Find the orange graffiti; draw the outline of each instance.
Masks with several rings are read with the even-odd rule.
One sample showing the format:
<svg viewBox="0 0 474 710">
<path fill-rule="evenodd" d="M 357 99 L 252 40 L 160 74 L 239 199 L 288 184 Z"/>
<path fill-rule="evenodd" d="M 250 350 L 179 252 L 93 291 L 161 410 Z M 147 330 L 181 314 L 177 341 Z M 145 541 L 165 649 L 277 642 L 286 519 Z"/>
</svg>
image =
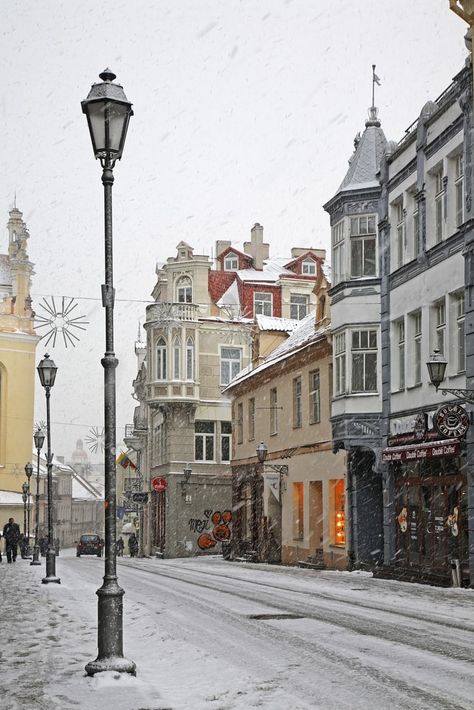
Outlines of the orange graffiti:
<svg viewBox="0 0 474 710">
<path fill-rule="evenodd" d="M 206 532 L 201 534 L 197 542 L 198 547 L 204 550 L 212 548 L 219 542 L 230 540 L 231 532 L 229 525 L 232 519 L 232 513 L 230 510 L 226 510 L 222 513 L 216 510 L 212 515 L 211 520 L 214 526 L 211 535 Z"/>
</svg>

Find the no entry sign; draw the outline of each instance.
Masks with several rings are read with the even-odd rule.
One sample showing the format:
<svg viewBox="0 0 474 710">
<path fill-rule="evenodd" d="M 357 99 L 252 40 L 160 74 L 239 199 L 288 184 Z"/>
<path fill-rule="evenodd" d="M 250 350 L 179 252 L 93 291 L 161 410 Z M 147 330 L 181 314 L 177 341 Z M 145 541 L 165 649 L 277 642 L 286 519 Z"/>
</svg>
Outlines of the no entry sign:
<svg viewBox="0 0 474 710">
<path fill-rule="evenodd" d="M 158 492 L 162 492 L 166 490 L 167 484 L 166 479 L 165 479 L 161 477 L 156 477 L 152 479 L 151 483 L 154 490 Z"/>
</svg>

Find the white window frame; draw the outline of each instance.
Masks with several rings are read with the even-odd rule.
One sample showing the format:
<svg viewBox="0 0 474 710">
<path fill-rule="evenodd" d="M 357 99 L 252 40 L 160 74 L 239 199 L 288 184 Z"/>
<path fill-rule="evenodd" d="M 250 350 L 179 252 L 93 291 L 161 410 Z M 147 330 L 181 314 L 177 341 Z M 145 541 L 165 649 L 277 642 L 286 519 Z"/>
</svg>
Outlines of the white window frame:
<svg viewBox="0 0 474 710">
<path fill-rule="evenodd" d="M 371 215 L 351 216 L 350 221 L 350 237 L 351 251 L 350 255 L 351 265 L 351 279 L 368 278 L 376 277 L 377 273 L 376 215 Z M 373 261 L 367 254 L 369 248 L 373 255 Z M 358 254 L 356 250 L 360 250 Z"/>
<path fill-rule="evenodd" d="M 302 379 L 301 374 L 293 379 L 293 428 L 302 428 Z"/>
<path fill-rule="evenodd" d="M 176 335 L 173 340 L 173 380 L 181 380 L 181 339 L 179 335 Z"/>
<path fill-rule="evenodd" d="M 255 440 L 255 414 L 256 410 L 255 405 L 255 398 L 251 397 L 248 401 L 248 440 L 251 441 Z"/>
<path fill-rule="evenodd" d="M 220 446 L 220 452 L 221 462 L 230 462 L 232 455 L 232 426 L 231 422 L 221 421 L 220 424 L 220 435 L 221 439 Z M 224 452 L 224 442 L 226 442 L 226 446 L 228 447 L 229 457 L 225 459 Z"/>
<path fill-rule="evenodd" d="M 179 277 L 176 283 L 176 303 L 193 303 L 193 286 L 191 277 L 185 275 Z"/>
<path fill-rule="evenodd" d="M 437 347 L 443 356 L 446 352 L 446 300 L 444 298 L 439 300 L 434 304 L 435 322 L 435 342 Z"/>
<path fill-rule="evenodd" d="M 455 178 L 454 182 L 455 198 L 455 204 L 456 226 L 458 228 L 463 224 L 464 220 L 464 165 L 463 154 L 461 153 L 455 156 Z"/>
<path fill-rule="evenodd" d="M 167 381 L 167 344 L 165 339 L 162 335 L 157 339 L 155 353 L 156 351 L 156 381 Z"/>
<path fill-rule="evenodd" d="M 465 294 L 463 290 L 455 294 L 456 304 L 456 333 L 457 367 L 457 373 L 465 372 L 466 367 L 465 350 Z"/>
<path fill-rule="evenodd" d="M 215 461 L 215 422 L 205 421 L 195 421 L 195 461 L 211 462 Z M 202 440 L 202 458 L 197 458 L 197 444 L 198 440 Z M 211 442 L 212 450 L 212 458 L 207 457 L 208 449 L 208 442 Z M 207 425 L 208 431 L 196 431 L 201 425 Z M 210 430 L 212 425 L 212 431 Z"/>
<path fill-rule="evenodd" d="M 194 356 L 195 352 L 194 343 L 194 339 L 189 335 L 186 340 L 186 381 L 194 381 L 194 369 L 195 365 Z"/>
<path fill-rule="evenodd" d="M 308 314 L 309 310 L 309 296 L 306 294 L 290 293 L 290 319 L 301 320 Z"/>
<path fill-rule="evenodd" d="M 320 423 L 321 419 L 321 382 L 320 369 L 318 368 L 309 372 L 309 404 L 310 424 Z"/>
<path fill-rule="evenodd" d="M 409 315 L 411 316 L 413 327 L 413 339 L 414 343 L 413 360 L 414 386 L 422 383 L 422 365 L 421 361 L 422 343 L 422 314 L 421 309 Z"/>
<path fill-rule="evenodd" d="M 405 323 L 404 319 L 401 319 L 396 322 L 398 357 L 398 389 L 401 390 L 405 389 L 406 383 L 405 349 Z"/>
<path fill-rule="evenodd" d="M 333 283 L 335 285 L 346 279 L 345 248 L 345 231 L 344 220 L 341 220 L 333 226 L 331 231 L 332 241 L 332 265 Z"/>
<path fill-rule="evenodd" d="M 445 217 L 444 210 L 444 196 L 443 168 L 441 166 L 434 174 L 433 178 L 434 184 L 434 226 L 435 244 L 439 243 L 443 240 L 444 228 L 444 221 Z"/>
<path fill-rule="evenodd" d="M 346 332 L 336 333 L 334 337 L 334 396 L 341 396 L 346 394 Z"/>
<path fill-rule="evenodd" d="M 254 294 L 254 314 L 257 315 L 258 314 L 266 316 L 273 316 L 273 292 L 255 291 Z"/>
<path fill-rule="evenodd" d="M 405 233 L 405 214 L 402 200 L 395 204 L 396 218 L 396 248 L 395 253 L 396 259 L 395 268 L 398 269 L 403 265 L 404 261 Z"/>
<path fill-rule="evenodd" d="M 278 432 L 278 392 L 276 387 L 270 388 L 270 435 L 276 435 Z"/>
<path fill-rule="evenodd" d="M 306 257 L 302 262 L 301 267 L 301 271 L 302 275 L 308 275 L 312 276 L 316 275 L 316 263 L 312 258 Z"/>
<path fill-rule="evenodd" d="M 239 402 L 237 405 L 237 413 L 236 428 L 237 444 L 243 444 L 243 402 Z"/>
<path fill-rule="evenodd" d="M 225 346 L 221 346 L 220 353 L 220 385 L 228 385 L 234 377 L 236 377 L 242 368 L 242 348 Z M 229 354 L 232 350 L 235 355 L 234 357 Z"/>
<path fill-rule="evenodd" d="M 374 394 L 378 392 L 377 373 L 378 349 L 377 344 L 378 340 L 376 328 L 361 328 L 356 330 L 351 330 L 351 392 L 354 394 Z M 360 374 L 361 387 L 356 387 L 356 381 L 355 373 L 361 367 Z M 370 388 L 369 383 L 373 381 L 374 386 Z M 375 379 L 371 379 L 375 374 Z"/>
<path fill-rule="evenodd" d="M 224 259 L 224 271 L 237 271 L 239 264 L 238 256 L 231 252 L 226 255 Z"/>
</svg>

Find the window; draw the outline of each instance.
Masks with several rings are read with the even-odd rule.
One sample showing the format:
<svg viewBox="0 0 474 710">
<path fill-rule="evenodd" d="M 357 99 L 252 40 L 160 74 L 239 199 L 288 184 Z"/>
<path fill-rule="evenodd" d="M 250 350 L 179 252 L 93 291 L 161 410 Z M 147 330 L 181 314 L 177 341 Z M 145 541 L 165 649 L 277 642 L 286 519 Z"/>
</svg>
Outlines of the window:
<svg viewBox="0 0 474 710">
<path fill-rule="evenodd" d="M 346 279 L 345 258 L 344 227 L 344 221 L 342 220 L 332 227 L 332 261 L 333 277 L 334 285 Z"/>
<path fill-rule="evenodd" d="M 270 391 L 270 434 L 274 435 L 278 433 L 278 409 L 277 388 L 271 388 Z"/>
<path fill-rule="evenodd" d="M 462 372 L 466 370 L 465 355 L 465 296 L 463 291 L 455 295 L 456 303 L 456 324 L 457 358 L 457 368 L 458 372 Z"/>
<path fill-rule="evenodd" d="M 250 441 L 255 439 L 255 398 L 250 398 L 248 402 L 248 420 L 249 432 L 248 437 Z"/>
<path fill-rule="evenodd" d="M 422 315 L 420 310 L 411 315 L 413 327 L 414 343 L 414 384 L 421 384 L 421 352 L 422 330 Z"/>
<path fill-rule="evenodd" d="M 173 342 L 173 377 L 176 381 L 180 379 L 181 371 L 180 362 L 181 364 L 181 339 L 177 335 Z"/>
<path fill-rule="evenodd" d="M 395 205 L 397 227 L 396 228 L 396 239 L 395 262 L 395 268 L 400 268 L 403 264 L 405 229 L 405 221 L 403 204 L 402 200 Z"/>
<path fill-rule="evenodd" d="M 455 164 L 455 199 L 456 221 L 456 227 L 460 227 L 464 220 L 464 198 L 463 175 L 464 171 L 463 166 L 463 154 L 456 155 Z"/>
<path fill-rule="evenodd" d="M 330 527 L 332 545 L 345 546 L 345 483 L 344 479 L 338 479 L 340 480 L 331 481 L 331 498 L 332 518 Z"/>
<path fill-rule="evenodd" d="M 214 447 L 215 427 L 214 422 L 204 421 L 195 421 L 195 461 L 214 461 Z"/>
<path fill-rule="evenodd" d="M 443 235 L 444 205 L 443 172 L 441 168 L 434 176 L 435 204 L 435 242 L 436 244 L 442 241 Z"/>
<path fill-rule="evenodd" d="M 293 483 L 293 539 L 300 540 L 304 539 L 304 488 L 302 482 Z"/>
<path fill-rule="evenodd" d="M 341 395 L 346 393 L 346 352 L 345 333 L 341 333 L 336 335 L 334 339 L 335 379 L 334 387 L 336 396 Z"/>
<path fill-rule="evenodd" d="M 238 270 L 238 256 L 232 253 L 230 253 L 225 257 L 224 262 L 224 269 L 227 271 L 234 271 Z"/>
<path fill-rule="evenodd" d="M 302 382 L 301 375 L 293 379 L 293 428 L 300 428 L 302 425 Z"/>
<path fill-rule="evenodd" d="M 186 341 L 186 380 L 190 381 L 194 380 L 194 341 L 192 337 L 188 337 Z"/>
<path fill-rule="evenodd" d="M 264 292 L 254 292 L 254 311 L 255 315 L 259 314 L 267 316 L 272 316 L 273 310 L 272 305 L 273 301 L 273 297 L 272 293 Z"/>
<path fill-rule="evenodd" d="M 226 462 L 230 461 L 231 455 L 231 450 L 232 426 L 231 422 L 221 422 L 221 461 Z"/>
<path fill-rule="evenodd" d="M 192 303 L 192 283 L 190 278 L 186 276 L 179 278 L 177 285 L 177 303 Z"/>
<path fill-rule="evenodd" d="M 312 424 L 320 422 L 321 415 L 320 386 L 320 371 L 317 369 L 309 373 L 309 405 L 310 423 Z"/>
<path fill-rule="evenodd" d="M 352 392 L 356 393 L 361 392 L 377 392 L 377 334 L 376 330 L 361 330 L 352 332 L 352 344 L 351 348 L 352 360 Z"/>
<path fill-rule="evenodd" d="M 418 203 L 415 203 L 415 208 L 413 212 L 412 218 L 413 238 L 413 258 L 417 258 L 420 251 L 420 246 L 419 223 Z"/>
<path fill-rule="evenodd" d="M 308 308 L 309 298 L 307 295 L 295 294 L 290 294 L 290 318 L 300 320 L 304 318 L 308 312 Z"/>
<path fill-rule="evenodd" d="M 446 312 L 445 301 L 446 300 L 442 299 L 435 304 L 436 332 L 436 346 L 439 350 L 441 354 L 444 354 L 445 350 L 446 317 Z"/>
<path fill-rule="evenodd" d="M 221 350 L 221 384 L 226 385 L 241 371 L 242 351 L 240 348 L 235 348 L 223 347 Z"/>
<path fill-rule="evenodd" d="M 302 261 L 302 274 L 305 275 L 315 275 L 316 273 L 316 264 L 314 260 L 310 258 L 307 258 Z"/>
<path fill-rule="evenodd" d="M 372 216 L 351 217 L 351 277 L 356 278 L 376 276 L 376 246 L 375 215 Z"/>
<path fill-rule="evenodd" d="M 165 339 L 162 337 L 160 337 L 157 342 L 156 351 L 156 361 L 157 365 L 156 369 L 157 375 L 157 380 L 167 380 L 167 347 Z"/>
<path fill-rule="evenodd" d="M 398 345 L 398 389 L 401 390 L 405 388 L 405 325 L 404 320 L 399 320 L 396 325 Z"/>
<path fill-rule="evenodd" d="M 243 404 L 238 402 L 237 407 L 237 443 L 242 445 L 243 441 Z"/>
</svg>

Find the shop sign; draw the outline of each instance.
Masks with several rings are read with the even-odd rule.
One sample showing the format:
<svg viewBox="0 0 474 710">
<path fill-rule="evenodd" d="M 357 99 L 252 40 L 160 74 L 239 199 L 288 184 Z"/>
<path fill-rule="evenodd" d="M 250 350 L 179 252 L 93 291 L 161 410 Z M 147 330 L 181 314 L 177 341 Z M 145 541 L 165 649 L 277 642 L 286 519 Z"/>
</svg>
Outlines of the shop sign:
<svg viewBox="0 0 474 710">
<path fill-rule="evenodd" d="M 436 429 L 443 438 L 461 438 L 465 435 L 469 426 L 469 418 L 465 408 L 458 404 L 449 404 L 440 407 L 437 411 L 434 417 L 434 424 Z"/>
<path fill-rule="evenodd" d="M 415 445 L 403 447 L 396 447 L 385 449 L 382 453 L 382 458 L 384 462 L 399 462 L 417 460 L 423 460 L 431 458 L 435 458 L 445 456 L 454 456 L 458 454 L 459 450 L 459 441 L 441 441 L 436 443 Z"/>
<path fill-rule="evenodd" d="M 148 493 L 146 492 L 135 492 L 132 494 L 132 498 L 133 502 L 140 504 L 146 504 L 148 501 Z"/>
<path fill-rule="evenodd" d="M 161 492 L 165 491 L 167 486 L 167 482 L 165 478 L 160 477 L 156 477 L 151 480 L 152 487 L 155 491 L 160 492 Z"/>
</svg>

